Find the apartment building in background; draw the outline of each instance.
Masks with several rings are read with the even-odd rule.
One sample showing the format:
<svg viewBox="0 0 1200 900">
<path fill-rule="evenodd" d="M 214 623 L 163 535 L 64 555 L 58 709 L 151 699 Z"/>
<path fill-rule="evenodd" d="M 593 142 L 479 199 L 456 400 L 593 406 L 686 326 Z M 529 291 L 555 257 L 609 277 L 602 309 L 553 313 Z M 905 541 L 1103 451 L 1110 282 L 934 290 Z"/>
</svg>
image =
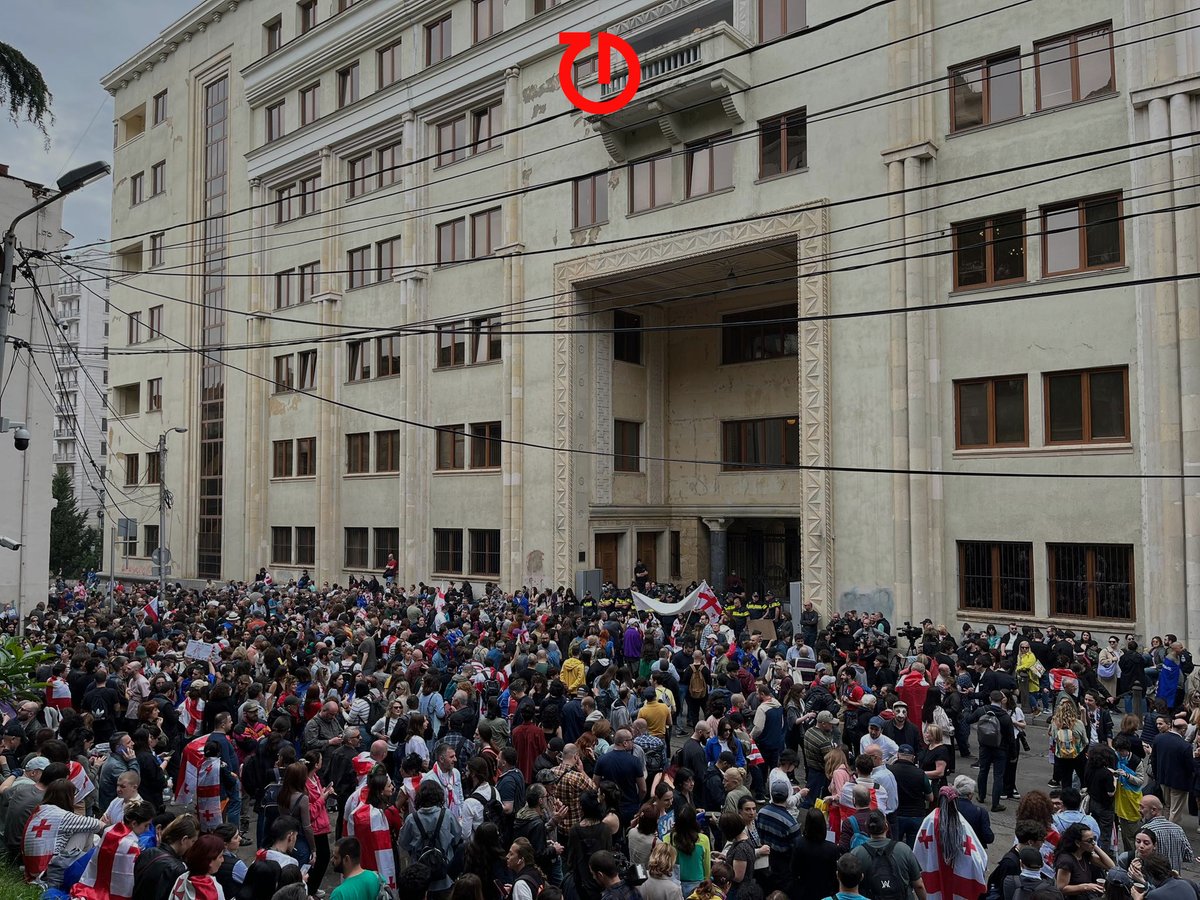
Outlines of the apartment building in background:
<svg viewBox="0 0 1200 900">
<path fill-rule="evenodd" d="M 1182 1 L 1036 0 L 1003 8 L 983 0 L 904 0 L 855 15 L 835 0 L 424 0 L 207 0 L 104 77 L 115 112 L 113 347 L 196 351 L 112 355 L 110 393 L 123 427 L 109 427 L 110 457 L 130 493 L 156 502 L 146 445 L 174 426 L 166 472 L 173 579 L 245 578 L 266 564 L 280 581 L 305 569 L 330 582 L 378 569 L 395 552 L 404 579 L 567 587 L 584 568 L 625 583 L 639 557 L 658 579 L 724 581 L 735 570 L 758 591 L 798 582 L 822 609 L 883 609 L 892 621 L 1069 621 L 1094 630 L 1174 632 L 1200 642 L 1200 481 L 1200 410 L 1193 147 L 1200 68 L 1200 15 Z M 627 107 L 599 118 L 573 109 L 560 86 L 561 30 L 619 34 L 639 53 L 642 85 Z M 159 538 L 155 508 L 117 543 L 117 574 L 147 577 Z M 626 72 L 600 85 L 594 47 L 573 61 L 573 81 L 594 101 L 621 91 Z"/>
</svg>

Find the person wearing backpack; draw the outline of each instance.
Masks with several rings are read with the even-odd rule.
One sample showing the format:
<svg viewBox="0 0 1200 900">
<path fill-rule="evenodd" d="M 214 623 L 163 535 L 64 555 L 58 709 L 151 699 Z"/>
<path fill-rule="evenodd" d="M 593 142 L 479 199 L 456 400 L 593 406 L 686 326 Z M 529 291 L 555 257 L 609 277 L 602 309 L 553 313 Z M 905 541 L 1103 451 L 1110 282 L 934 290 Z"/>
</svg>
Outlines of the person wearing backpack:
<svg viewBox="0 0 1200 900">
<path fill-rule="evenodd" d="M 989 774 L 993 775 L 991 812 L 1005 811 L 1000 801 L 1009 754 L 1013 748 L 1015 737 L 1011 716 L 1004 707 L 1004 694 L 999 690 L 993 690 L 989 696 L 989 704 L 978 709 L 970 716 L 969 724 L 975 724 L 978 746 L 979 780 L 979 795 L 981 802 L 986 797 Z"/>
<path fill-rule="evenodd" d="M 1031 900 L 1035 891 L 1046 885 L 1053 886 L 1055 882 L 1043 873 L 1042 868 L 1044 863 L 1039 849 L 1026 846 L 1019 850 L 1020 874 L 1009 875 L 1004 879 L 999 900 Z"/>
<path fill-rule="evenodd" d="M 396 846 L 407 852 L 412 862 L 422 864 L 429 868 L 432 876 L 429 886 L 430 895 L 448 892 L 453 886 L 451 874 L 456 864 L 462 842 L 462 831 L 457 818 L 447 813 L 445 793 L 441 784 L 435 780 L 421 781 L 416 793 L 416 809 L 406 820 L 396 841 Z"/>
<path fill-rule="evenodd" d="M 871 810 L 867 817 L 866 828 L 868 839 L 852 850 L 851 855 L 859 860 L 864 876 L 860 886 L 861 893 L 875 900 L 925 900 L 926 892 L 919 865 L 912 850 L 905 842 L 888 838 L 888 829 L 886 817 L 881 810 Z"/>
<path fill-rule="evenodd" d="M 871 811 L 871 789 L 865 784 L 852 784 L 850 790 L 853 806 L 853 812 L 842 819 L 837 842 L 839 849 L 844 852 L 855 849 L 864 844 L 870 839 L 866 827 Z"/>
<path fill-rule="evenodd" d="M 688 680 L 686 692 L 688 723 L 693 728 L 700 719 L 710 690 L 711 680 L 711 675 L 705 663 L 702 651 L 696 650 L 693 654 L 691 663 L 688 670 Z"/>
</svg>

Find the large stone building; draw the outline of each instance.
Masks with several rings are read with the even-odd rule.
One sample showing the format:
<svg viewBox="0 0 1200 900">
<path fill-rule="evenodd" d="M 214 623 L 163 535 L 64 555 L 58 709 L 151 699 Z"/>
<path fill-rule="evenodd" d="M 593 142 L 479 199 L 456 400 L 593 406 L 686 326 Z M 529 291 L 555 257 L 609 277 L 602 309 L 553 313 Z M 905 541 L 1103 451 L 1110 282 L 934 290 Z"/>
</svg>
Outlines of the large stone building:
<svg viewBox="0 0 1200 900">
<path fill-rule="evenodd" d="M 243 578 L 267 564 L 279 578 L 307 569 L 330 582 L 377 568 L 395 551 L 404 576 L 557 586 L 588 567 L 625 582 L 639 556 L 659 579 L 740 576 L 761 589 L 797 580 L 822 608 L 883 608 L 893 620 L 1068 621 L 1099 630 L 1171 631 L 1200 642 L 1200 499 L 1194 479 L 1200 459 L 1198 320 L 1196 271 L 1194 92 L 1200 89 L 1200 16 L 1181 0 L 1129 4 L 1115 0 L 902 0 L 854 12 L 835 0 L 421 0 L 207 0 L 106 76 L 117 119 L 113 232 L 125 275 L 112 287 L 112 395 L 130 427 L 146 444 L 179 425 L 167 471 L 175 578 Z M 574 110 L 559 84 L 562 30 L 619 34 L 639 53 L 642 83 L 631 104 L 599 118 Z M 133 491 L 149 461 L 141 443 L 110 427 L 111 448 Z M 598 101 L 621 91 L 626 73 L 599 85 L 593 47 L 570 70 L 585 96 Z M 117 571 L 147 575 L 152 513 L 122 548 Z"/>
<path fill-rule="evenodd" d="M 47 328 L 54 330 L 48 311 L 39 304 L 25 277 L 15 278 L 15 311 L 8 317 L 8 335 L 0 393 L 0 414 L 12 422 L 25 422 L 31 441 L 24 452 L 15 448 L 13 433 L 0 434 L 0 534 L 21 545 L 17 551 L 0 548 L 0 604 L 14 603 L 23 612 L 46 600 L 49 586 L 50 516 L 54 503 L 51 492 L 55 449 L 56 405 L 60 404 L 52 355 L 47 350 Z M 16 246 L 25 250 L 49 253 L 60 250 L 72 236 L 62 228 L 62 202 L 58 201 L 23 219 L 16 227 Z M 12 220 L 54 193 L 55 189 L 10 174 L 8 165 L 0 164 L 0 230 L 6 230 Z M 29 265 L 47 303 L 52 304 L 54 280 L 59 276 L 54 266 L 31 258 Z"/>
</svg>

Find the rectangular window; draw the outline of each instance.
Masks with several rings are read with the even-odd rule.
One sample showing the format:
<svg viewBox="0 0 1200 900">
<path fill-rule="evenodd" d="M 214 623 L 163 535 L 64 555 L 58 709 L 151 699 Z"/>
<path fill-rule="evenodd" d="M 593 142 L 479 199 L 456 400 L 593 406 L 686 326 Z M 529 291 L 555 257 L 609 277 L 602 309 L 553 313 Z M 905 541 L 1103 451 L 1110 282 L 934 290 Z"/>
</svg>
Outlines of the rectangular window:
<svg viewBox="0 0 1200 900">
<path fill-rule="evenodd" d="M 358 101 L 360 96 L 359 89 L 359 64 L 356 62 L 337 72 L 338 108 L 342 108 Z"/>
<path fill-rule="evenodd" d="M 1010 376 L 958 381 L 954 383 L 955 401 L 956 448 L 963 449 L 1028 446 L 1028 414 L 1027 379 L 1025 375 Z"/>
<path fill-rule="evenodd" d="M 164 254 L 165 234 L 161 232 L 150 236 L 149 246 L 150 252 L 150 267 L 153 268 L 164 264 Z"/>
<path fill-rule="evenodd" d="M 318 83 L 300 90 L 299 94 L 300 118 L 302 126 L 316 121 L 319 117 L 319 102 L 320 84 Z"/>
<path fill-rule="evenodd" d="M 348 197 L 352 199 L 365 193 L 371 189 L 373 185 L 372 158 L 371 154 L 366 154 L 348 161 L 349 176 L 348 183 Z"/>
<path fill-rule="evenodd" d="M 457 367 L 465 364 L 465 339 L 464 322 L 459 322 L 444 324 L 436 326 L 438 346 L 436 368 L 442 368 Z"/>
<path fill-rule="evenodd" d="M 402 335 L 392 335 L 376 339 L 377 367 L 376 378 L 381 378 L 401 374 L 401 345 Z"/>
<path fill-rule="evenodd" d="M 275 274 L 275 308 L 279 309 L 289 307 L 295 302 L 293 296 L 293 287 L 294 273 L 292 269 Z"/>
<path fill-rule="evenodd" d="M 166 160 L 154 164 L 151 168 L 151 196 L 156 196 L 165 192 L 166 188 L 165 180 L 166 176 Z"/>
<path fill-rule="evenodd" d="M 376 280 L 381 282 L 392 280 L 393 275 L 396 270 L 401 251 L 401 240 L 399 236 L 376 243 L 376 257 L 377 261 Z"/>
<path fill-rule="evenodd" d="M 164 122 L 167 116 L 167 99 L 168 93 L 166 89 L 153 96 L 152 111 L 152 127 Z"/>
<path fill-rule="evenodd" d="M 128 344 L 132 345 L 140 343 L 143 339 L 142 320 L 142 312 L 131 312 L 128 318 Z"/>
<path fill-rule="evenodd" d="M 1024 211 L 1019 211 L 991 218 L 974 220 L 953 225 L 954 283 L 955 290 L 989 286 L 1025 280 Z"/>
<path fill-rule="evenodd" d="M 738 471 L 744 469 L 766 469 L 789 468 L 798 465 L 799 436 L 798 419 L 793 416 L 752 420 L 722 422 L 722 468 L 727 471 Z"/>
<path fill-rule="evenodd" d="M 722 364 L 731 364 L 781 358 L 796 358 L 798 350 L 798 334 L 797 309 L 793 304 L 773 307 L 726 315 L 722 317 Z"/>
<path fill-rule="evenodd" d="M 471 320 L 472 360 L 475 364 L 501 359 L 502 340 L 500 332 L 500 318 L 495 316 Z"/>
<path fill-rule="evenodd" d="M 473 0 L 473 41 L 478 43 L 500 33 L 503 29 L 503 0 Z"/>
<path fill-rule="evenodd" d="M 759 178 L 766 178 L 807 167 L 807 138 L 806 109 L 802 108 L 759 122 L 760 156 Z"/>
<path fill-rule="evenodd" d="M 613 467 L 615 472 L 641 472 L 640 449 L 640 435 L 641 423 L 619 420 L 615 420 L 613 432 Z"/>
<path fill-rule="evenodd" d="M 270 55 L 280 49 L 283 43 L 283 31 L 281 18 L 277 18 L 263 25 L 264 31 L 265 51 L 266 55 Z"/>
<path fill-rule="evenodd" d="M 463 431 L 463 425 L 444 425 L 436 429 L 437 441 L 437 470 L 442 471 L 456 470 L 465 468 L 465 457 L 464 453 L 465 439 Z"/>
<path fill-rule="evenodd" d="M 276 190 L 275 210 L 276 218 L 276 224 L 282 224 L 291 220 L 296 209 L 295 196 L 296 189 L 294 185 L 287 185 Z"/>
<path fill-rule="evenodd" d="M 759 0 L 760 40 L 765 43 L 806 28 L 806 0 Z"/>
<path fill-rule="evenodd" d="M 400 434 L 399 430 L 375 432 L 376 443 L 375 464 L 377 472 L 400 472 Z"/>
<path fill-rule="evenodd" d="M 345 569 L 365 569 L 368 565 L 369 552 L 368 547 L 369 536 L 368 529 L 364 527 L 345 527 L 344 532 L 344 555 Z"/>
<path fill-rule="evenodd" d="M 319 212 L 321 208 L 321 177 L 319 173 L 302 179 L 298 182 L 298 193 L 297 200 L 299 204 L 299 215 L 304 216 Z"/>
<path fill-rule="evenodd" d="M 144 173 L 138 172 L 131 176 L 130 183 L 130 201 L 131 205 L 136 205 L 144 201 Z"/>
<path fill-rule="evenodd" d="M 278 478 L 291 477 L 293 473 L 293 440 L 288 440 L 273 441 L 273 465 L 272 476 Z"/>
<path fill-rule="evenodd" d="M 1111 23 L 1067 35 L 1034 43 L 1036 79 L 1039 111 L 1108 94 L 1116 91 Z"/>
<path fill-rule="evenodd" d="M 284 132 L 284 126 L 283 117 L 285 105 L 285 101 L 281 101 L 266 108 L 265 112 L 266 126 L 266 141 L 271 142 L 283 136 Z"/>
<path fill-rule="evenodd" d="M 316 476 L 315 436 L 296 439 L 296 460 L 295 475 L 300 476 Z"/>
<path fill-rule="evenodd" d="M 398 81 L 401 77 L 401 42 L 397 41 L 377 51 L 378 88 L 381 89 Z"/>
<path fill-rule="evenodd" d="M 499 577 L 500 573 L 500 531 L 487 529 L 471 529 L 469 533 L 470 545 L 470 574 Z"/>
<path fill-rule="evenodd" d="M 689 145 L 687 152 L 687 197 L 697 197 L 732 187 L 733 154 L 733 146 L 730 133 L 709 137 L 703 141 Z"/>
<path fill-rule="evenodd" d="M 299 291 L 298 302 L 303 303 L 312 299 L 319 291 L 320 262 L 313 262 L 299 266 Z"/>
<path fill-rule="evenodd" d="M 1022 113 L 1021 70 L 1021 56 L 1018 49 L 989 58 L 950 69 L 951 128 L 954 132 L 1019 117 Z"/>
<path fill-rule="evenodd" d="M 639 212 L 667 205 L 672 202 L 672 189 L 671 182 L 672 160 L 671 155 L 661 155 L 630 164 L 630 197 L 629 208 L 631 212 Z"/>
<path fill-rule="evenodd" d="M 1117 193 L 1075 200 L 1065 204 L 1043 207 L 1041 211 L 1043 260 L 1043 271 L 1046 276 L 1116 267 L 1124 264 L 1123 245 L 1122 197 Z"/>
<path fill-rule="evenodd" d="M 589 57 L 575 62 L 573 66 L 573 70 L 574 80 L 576 84 L 581 84 L 584 79 L 598 75 L 598 55 L 594 55 Z"/>
<path fill-rule="evenodd" d="M 467 258 L 466 221 L 463 217 L 437 226 L 437 261 L 439 265 L 444 265 L 463 261 Z"/>
<path fill-rule="evenodd" d="M 471 149 L 473 155 L 502 147 L 502 140 L 500 136 L 503 129 L 502 116 L 502 105 L 499 101 L 486 107 L 475 110 L 471 113 L 472 128 Z"/>
<path fill-rule="evenodd" d="M 150 307 L 148 317 L 148 340 L 153 340 L 161 336 L 162 332 L 163 322 L 164 307 L 160 304 L 159 306 Z"/>
<path fill-rule="evenodd" d="M 340 13 L 345 11 L 355 5 L 356 0 L 337 0 L 337 12 Z"/>
<path fill-rule="evenodd" d="M 317 350 L 300 351 L 297 355 L 298 359 L 298 370 L 299 376 L 298 389 L 302 391 L 315 389 L 317 374 Z"/>
<path fill-rule="evenodd" d="M 295 530 L 295 564 L 311 566 L 315 564 L 315 526 L 297 526 Z"/>
<path fill-rule="evenodd" d="M 1066 616 L 1133 621 L 1135 617 L 1134 554 L 1132 545 L 1110 544 L 1047 544 L 1051 616 Z"/>
<path fill-rule="evenodd" d="M 501 467 L 501 422 L 486 422 L 484 423 L 472 423 L 470 427 L 471 437 L 471 469 L 497 468 Z"/>
<path fill-rule="evenodd" d="M 143 525 L 144 540 L 143 549 L 143 556 L 150 557 L 159 547 L 159 525 Z"/>
<path fill-rule="evenodd" d="M 401 151 L 402 147 L 401 142 L 397 142 L 376 150 L 376 170 L 378 174 L 380 187 L 400 183 L 401 179 L 401 168 L 403 164 Z"/>
<path fill-rule="evenodd" d="M 451 15 L 446 16 L 426 26 L 426 65 L 431 66 L 448 58 L 451 54 Z"/>
<path fill-rule="evenodd" d="M 502 244 L 501 210 L 497 208 L 471 214 L 472 243 L 471 252 L 472 258 L 479 258 L 489 256 Z"/>
<path fill-rule="evenodd" d="M 399 556 L 399 533 L 398 528 L 374 528 L 374 565 L 376 569 L 383 569 L 387 563 L 389 556 Z"/>
<path fill-rule="evenodd" d="M 349 360 L 349 382 L 355 382 L 369 380 L 371 376 L 371 342 L 368 340 L 352 341 L 348 344 Z"/>
<path fill-rule="evenodd" d="M 354 249 L 347 252 L 347 265 L 349 277 L 349 289 L 358 288 L 369 284 L 371 271 L 370 266 L 371 248 L 367 246 Z"/>
<path fill-rule="evenodd" d="M 298 4 L 299 18 L 299 33 L 304 34 L 316 27 L 318 20 L 317 0 L 307 0 Z"/>
<path fill-rule="evenodd" d="M 1076 444 L 1128 442 L 1130 438 L 1128 367 L 1121 367 L 1044 374 L 1046 433 L 1046 444 Z"/>
<path fill-rule="evenodd" d="M 465 159 L 467 155 L 466 138 L 466 116 L 460 116 L 452 120 L 437 125 L 437 166 L 442 166 Z"/>
<path fill-rule="evenodd" d="M 353 474 L 366 473 L 370 471 L 370 432 L 346 434 L 347 460 L 347 474 Z"/>
<path fill-rule="evenodd" d="M 457 574 L 463 572 L 463 532 L 459 529 L 438 529 L 434 528 L 434 571 L 438 573 Z"/>
<path fill-rule="evenodd" d="M 139 482 L 139 456 L 135 453 L 125 455 L 125 486 L 136 486 Z"/>
<path fill-rule="evenodd" d="M 573 184 L 573 228 L 587 227 L 608 222 L 607 189 L 607 172 L 602 172 L 575 180 Z"/>
<path fill-rule="evenodd" d="M 152 451 L 146 454 L 146 484 L 157 484 L 161 483 L 161 460 L 157 451 Z"/>
<path fill-rule="evenodd" d="M 614 331 L 613 340 L 613 360 L 635 364 L 641 364 L 641 333 L 642 321 L 640 316 L 621 310 L 615 310 L 613 322 Z"/>
<path fill-rule="evenodd" d="M 292 354 L 274 357 L 274 392 L 285 392 L 295 390 L 294 358 Z"/>
<path fill-rule="evenodd" d="M 155 378 L 147 380 L 147 410 L 152 412 L 162 410 L 162 378 Z"/>
<path fill-rule="evenodd" d="M 958 541 L 959 594 L 959 608 L 965 610 L 981 610 L 999 613 L 1033 613 L 1032 556 L 1032 543 Z"/>
</svg>

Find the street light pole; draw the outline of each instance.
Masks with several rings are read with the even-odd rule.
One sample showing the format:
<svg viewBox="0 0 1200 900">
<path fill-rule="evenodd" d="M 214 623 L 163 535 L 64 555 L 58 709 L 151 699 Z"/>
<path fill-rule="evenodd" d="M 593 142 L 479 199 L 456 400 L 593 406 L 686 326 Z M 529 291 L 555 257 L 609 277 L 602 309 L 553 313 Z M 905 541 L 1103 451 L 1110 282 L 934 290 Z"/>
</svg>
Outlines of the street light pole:
<svg viewBox="0 0 1200 900">
<path fill-rule="evenodd" d="M 165 467 L 167 452 L 166 437 L 170 432 L 186 433 L 188 429 L 182 425 L 160 434 L 157 451 L 159 463 L 159 525 L 158 558 L 159 577 L 158 600 L 161 606 L 165 598 L 166 576 L 166 567 L 169 561 L 169 551 L 165 553 L 166 523 L 166 508 Z"/>
</svg>

